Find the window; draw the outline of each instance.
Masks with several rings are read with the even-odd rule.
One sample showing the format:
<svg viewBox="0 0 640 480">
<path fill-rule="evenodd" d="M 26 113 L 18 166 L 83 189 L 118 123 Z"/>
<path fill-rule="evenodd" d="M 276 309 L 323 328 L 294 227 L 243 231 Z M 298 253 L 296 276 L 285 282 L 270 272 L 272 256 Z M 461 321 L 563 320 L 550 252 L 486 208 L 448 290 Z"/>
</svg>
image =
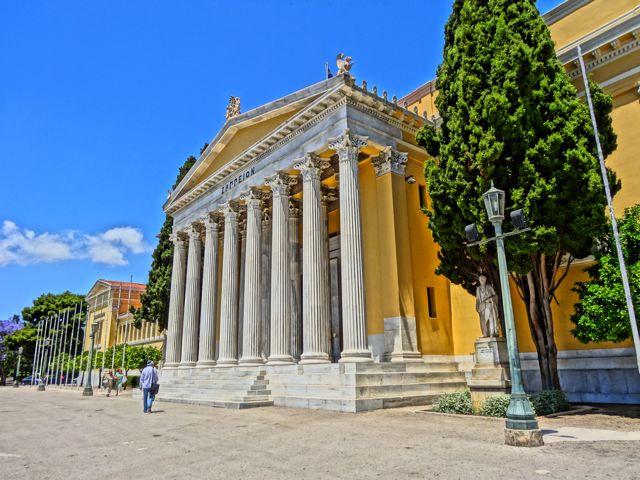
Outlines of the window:
<svg viewBox="0 0 640 480">
<path fill-rule="evenodd" d="M 433 287 L 427 287 L 427 292 L 428 312 L 429 318 L 436 318 L 437 316 L 436 305 L 435 288 Z"/>
<path fill-rule="evenodd" d="M 419 185 L 419 197 L 420 207 L 421 209 L 426 208 L 426 199 L 425 186 L 423 185 Z"/>
</svg>

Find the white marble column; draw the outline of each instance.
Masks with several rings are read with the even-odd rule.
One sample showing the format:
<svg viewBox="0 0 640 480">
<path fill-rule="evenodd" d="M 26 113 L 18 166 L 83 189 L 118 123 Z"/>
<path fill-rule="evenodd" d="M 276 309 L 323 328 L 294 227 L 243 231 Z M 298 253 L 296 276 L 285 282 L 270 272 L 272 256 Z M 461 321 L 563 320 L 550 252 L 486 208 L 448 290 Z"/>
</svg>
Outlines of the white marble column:
<svg viewBox="0 0 640 480">
<path fill-rule="evenodd" d="M 338 200 L 337 192 L 337 188 L 321 185 L 321 199 L 322 217 L 321 221 L 322 227 L 322 232 L 321 236 L 323 240 L 322 246 L 323 250 L 322 256 L 323 260 L 324 273 L 327 283 L 326 296 L 323 300 L 329 307 L 326 325 L 327 334 L 327 350 L 331 359 L 331 354 L 333 347 L 332 327 L 331 322 L 331 287 L 329 262 L 329 245 L 328 222 L 328 204 Z"/>
<path fill-rule="evenodd" d="M 295 179 L 284 172 L 279 172 L 266 180 L 272 191 L 272 251 L 271 274 L 271 332 L 269 364 L 273 365 L 294 363 L 291 354 L 291 320 L 290 285 L 288 219 L 290 185 L 295 183 Z"/>
<path fill-rule="evenodd" d="M 261 317 L 261 355 L 264 361 L 268 359 L 270 348 L 270 312 L 271 278 L 271 212 L 270 208 L 265 208 L 263 212 L 262 221 L 262 236 L 261 259 L 261 300 L 262 304 Z"/>
<path fill-rule="evenodd" d="M 261 337 L 262 303 L 261 292 L 262 288 L 261 277 L 261 263 L 262 201 L 264 194 L 259 188 L 252 188 L 244 197 L 247 213 L 246 224 L 246 255 L 244 277 L 244 304 L 242 348 L 241 365 L 261 365 L 263 361 L 261 354 Z"/>
<path fill-rule="evenodd" d="M 363 362 L 372 361 L 372 355 L 368 348 L 365 295 L 361 216 L 360 205 L 358 158 L 359 149 L 367 144 L 368 138 L 351 134 L 348 129 L 343 135 L 330 140 L 329 147 L 337 152 L 339 160 L 340 196 L 340 234 L 342 281 L 343 347 L 340 362 Z"/>
<path fill-rule="evenodd" d="M 198 367 L 207 367 L 216 365 L 215 356 L 215 345 L 217 302 L 218 280 L 217 282 L 218 264 L 219 226 L 217 218 L 208 216 L 204 219 L 205 233 L 204 258 L 200 325 L 199 332 Z"/>
<path fill-rule="evenodd" d="M 329 317 L 329 305 L 327 301 L 328 284 L 326 280 L 324 264 L 329 259 L 322 256 L 325 251 L 323 244 L 326 240 L 323 234 L 321 200 L 322 195 L 320 181 L 321 170 L 330 166 L 327 161 L 313 154 L 307 154 L 303 161 L 295 165 L 296 169 L 300 170 L 303 181 L 303 327 L 304 334 L 303 343 L 303 351 L 300 363 L 304 364 L 313 363 L 329 363 L 327 332 L 327 325 Z"/>
<path fill-rule="evenodd" d="M 189 240 L 186 283 L 185 294 L 184 321 L 182 341 L 182 347 L 180 367 L 184 368 L 195 367 L 197 359 L 198 337 L 198 332 L 200 312 L 201 288 L 202 258 L 202 249 L 201 230 L 200 225 L 194 223 L 188 231 Z M 142 330 L 137 331 L 138 339 L 142 339 Z"/>
<path fill-rule="evenodd" d="M 295 360 L 299 360 L 302 352 L 302 336 L 303 332 L 302 319 L 301 291 L 300 258 L 299 225 L 300 206 L 298 201 L 294 199 L 290 199 L 289 206 L 289 246 L 291 281 L 291 291 L 290 295 L 291 311 L 291 353 Z"/>
<path fill-rule="evenodd" d="M 239 301 L 238 302 L 238 321 L 237 344 L 237 356 L 240 360 L 242 356 L 244 316 L 245 299 L 244 295 L 246 252 L 246 241 L 247 225 L 246 218 L 244 218 L 244 213 L 246 209 L 244 205 L 239 205 L 239 211 L 242 217 L 239 223 L 240 245 L 240 268 L 238 290 Z"/>
<path fill-rule="evenodd" d="M 174 245 L 171 284 L 169 313 L 166 356 L 164 368 L 175 368 L 180 363 L 183 325 L 183 316 L 185 289 L 187 249 L 184 234 L 179 232 L 171 235 L 171 239 Z"/>
<path fill-rule="evenodd" d="M 237 364 L 237 337 L 238 315 L 238 280 L 239 270 L 238 245 L 239 241 L 238 222 L 238 210 L 236 202 L 227 202 L 222 209 L 225 224 L 224 233 L 221 296 L 221 320 L 219 357 L 217 363 L 218 367 L 232 366 Z"/>
</svg>

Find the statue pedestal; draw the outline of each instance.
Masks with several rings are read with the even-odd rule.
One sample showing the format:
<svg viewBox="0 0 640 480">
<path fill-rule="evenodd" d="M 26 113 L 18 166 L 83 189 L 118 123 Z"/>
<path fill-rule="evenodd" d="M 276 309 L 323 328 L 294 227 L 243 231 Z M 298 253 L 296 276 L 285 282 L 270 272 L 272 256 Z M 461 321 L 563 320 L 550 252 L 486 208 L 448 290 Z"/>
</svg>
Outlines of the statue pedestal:
<svg viewBox="0 0 640 480">
<path fill-rule="evenodd" d="M 481 337 L 475 341 L 475 364 L 468 384 L 470 388 L 472 402 L 475 408 L 479 408 L 486 397 L 510 392 L 511 388 L 510 374 L 506 341 L 504 338 L 492 337 Z"/>
</svg>

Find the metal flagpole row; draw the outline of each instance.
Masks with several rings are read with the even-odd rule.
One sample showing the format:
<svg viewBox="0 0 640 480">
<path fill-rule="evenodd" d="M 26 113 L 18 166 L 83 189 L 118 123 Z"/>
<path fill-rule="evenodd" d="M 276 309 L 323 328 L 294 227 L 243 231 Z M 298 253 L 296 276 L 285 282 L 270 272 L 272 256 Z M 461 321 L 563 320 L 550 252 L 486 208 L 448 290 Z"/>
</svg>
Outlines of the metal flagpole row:
<svg viewBox="0 0 640 480">
<path fill-rule="evenodd" d="M 36 344 L 34 353 L 34 357 L 32 367 L 31 382 L 30 382 L 32 387 L 33 386 L 37 363 L 40 344 L 40 335 L 42 327 L 42 322 L 41 320 L 38 324 L 36 339 Z"/>
<path fill-rule="evenodd" d="M 45 375 L 44 378 L 44 383 L 46 386 L 49 385 L 50 360 L 53 350 L 53 346 L 52 342 L 53 338 L 53 329 L 56 319 L 55 315 L 52 315 L 49 327 L 49 332 L 47 342 L 49 346 L 43 367 Z"/>
<path fill-rule="evenodd" d="M 54 365 L 55 381 L 56 385 L 59 385 L 61 380 L 60 371 L 60 354 L 62 345 L 63 331 L 66 315 L 66 310 L 63 310 L 61 314 L 61 318 L 59 327 L 58 331 L 57 344 L 57 349 L 56 356 L 54 360 Z"/>
<path fill-rule="evenodd" d="M 66 348 L 66 342 L 68 326 L 69 319 L 70 313 L 70 309 L 65 310 L 65 318 L 63 322 L 63 330 L 61 333 L 61 337 L 60 346 L 57 365 L 58 365 L 58 383 L 61 384 L 63 376 L 62 373 L 64 370 L 64 355 Z"/>
<path fill-rule="evenodd" d="M 74 329 L 77 322 L 76 315 L 77 317 L 78 303 L 74 307 L 74 313 L 71 319 L 72 320 L 70 336 L 69 337 L 69 347 L 66 364 L 65 384 L 69 384 L 69 372 L 71 359 L 71 355 L 73 340 Z"/>
<path fill-rule="evenodd" d="M 604 158 L 601 146 L 596 118 L 591 97 L 590 88 L 582 55 L 581 45 L 577 45 L 577 52 L 584 84 L 586 98 L 590 113 L 596 143 L 602 178 L 604 185 L 612 226 L 623 287 L 632 333 L 636 354 L 638 370 L 640 371 L 640 336 L 633 303 L 625 261 L 619 236 L 617 221 L 615 214 Z"/>
<path fill-rule="evenodd" d="M 44 359 L 45 352 L 46 354 L 48 333 L 49 317 L 47 316 L 44 320 L 42 335 L 40 354 L 38 360 L 37 373 L 37 377 L 41 384 L 43 380 L 42 373 L 42 367 Z"/>
<path fill-rule="evenodd" d="M 76 331 L 75 346 L 74 350 L 73 365 L 72 374 L 72 378 L 75 378 L 76 358 L 78 354 L 78 342 L 79 332 L 83 322 L 82 307 L 83 302 L 81 300 L 80 307 L 80 317 Z M 76 386 L 79 386 L 80 382 L 76 382 Z M 84 335 L 83 337 L 83 344 L 84 342 Z M 82 354 L 82 347 L 80 351 Z"/>
<path fill-rule="evenodd" d="M 51 349 L 51 353 L 48 357 L 47 366 L 46 385 L 49 385 L 49 381 L 50 375 L 55 375 L 55 372 L 53 371 L 52 364 L 55 364 L 55 357 L 57 348 L 57 336 L 60 318 L 59 311 L 53 323 L 56 327 L 52 331 L 51 339 L 53 343 Z"/>
</svg>

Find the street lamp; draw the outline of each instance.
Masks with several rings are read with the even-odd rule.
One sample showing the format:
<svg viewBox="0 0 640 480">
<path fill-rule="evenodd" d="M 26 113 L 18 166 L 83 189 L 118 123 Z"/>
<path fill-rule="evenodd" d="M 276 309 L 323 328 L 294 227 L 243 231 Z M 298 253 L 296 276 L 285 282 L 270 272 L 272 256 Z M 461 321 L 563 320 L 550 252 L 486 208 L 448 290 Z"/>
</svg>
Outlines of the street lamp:
<svg viewBox="0 0 640 480">
<path fill-rule="evenodd" d="M 494 225 L 495 234 L 493 238 L 481 240 L 476 225 L 472 224 L 464 228 L 470 246 L 484 244 L 492 241 L 496 242 L 505 325 L 505 334 L 508 348 L 512 388 L 510 401 L 507 411 L 505 438 L 507 444 L 519 446 L 538 446 L 543 444 L 542 437 L 536 417 L 523 387 L 521 369 L 509 283 L 508 272 L 504 244 L 504 238 L 522 233 L 529 230 L 522 209 L 511 212 L 510 218 L 516 230 L 503 234 L 502 229 L 502 223 L 504 219 L 505 192 L 494 187 L 493 182 L 490 189 L 482 195 L 489 221 Z"/>
<path fill-rule="evenodd" d="M 87 380 L 85 386 L 83 390 L 83 396 L 92 396 L 93 392 L 91 374 L 92 354 L 93 354 L 95 335 L 97 331 L 97 324 L 92 322 L 90 336 L 91 342 L 91 346 L 89 352 L 87 364 Z"/>
<path fill-rule="evenodd" d="M 18 350 L 18 358 L 16 370 L 14 377 L 14 388 L 18 388 L 19 386 L 19 382 L 18 377 L 20 370 L 21 356 L 23 352 L 23 348 L 21 345 Z"/>
</svg>

